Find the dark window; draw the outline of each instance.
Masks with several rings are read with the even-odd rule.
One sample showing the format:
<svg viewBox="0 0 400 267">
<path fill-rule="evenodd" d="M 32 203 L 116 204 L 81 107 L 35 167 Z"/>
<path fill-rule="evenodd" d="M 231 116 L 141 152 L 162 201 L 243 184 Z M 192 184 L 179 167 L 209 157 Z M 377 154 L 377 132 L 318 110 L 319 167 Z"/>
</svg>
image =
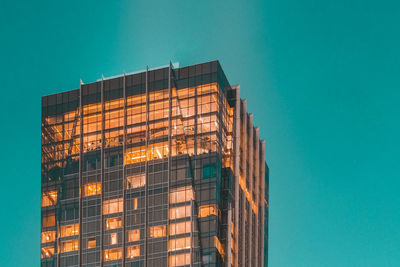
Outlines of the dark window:
<svg viewBox="0 0 400 267">
<path fill-rule="evenodd" d="M 211 164 L 207 165 L 204 165 L 203 168 L 203 176 L 202 176 L 204 179 L 214 177 L 216 176 L 216 171 L 215 164 Z"/>
</svg>

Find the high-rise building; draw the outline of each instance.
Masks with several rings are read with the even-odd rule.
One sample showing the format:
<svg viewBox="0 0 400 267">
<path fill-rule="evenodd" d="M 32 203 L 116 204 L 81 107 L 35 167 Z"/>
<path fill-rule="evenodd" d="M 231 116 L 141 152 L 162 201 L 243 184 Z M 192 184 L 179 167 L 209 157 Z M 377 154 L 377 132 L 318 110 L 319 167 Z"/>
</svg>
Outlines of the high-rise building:
<svg viewBox="0 0 400 267">
<path fill-rule="evenodd" d="M 268 204 L 267 169 L 265 162 L 265 142 L 259 139 L 259 128 L 253 126 L 253 115 L 246 112 L 246 100 L 240 100 L 240 86 L 230 86 L 218 61 L 214 61 L 186 67 L 169 66 L 108 78 L 102 78 L 96 82 L 80 85 L 79 89 L 42 97 L 41 234 L 41 266 L 158 266 L 265 266 Z"/>
</svg>

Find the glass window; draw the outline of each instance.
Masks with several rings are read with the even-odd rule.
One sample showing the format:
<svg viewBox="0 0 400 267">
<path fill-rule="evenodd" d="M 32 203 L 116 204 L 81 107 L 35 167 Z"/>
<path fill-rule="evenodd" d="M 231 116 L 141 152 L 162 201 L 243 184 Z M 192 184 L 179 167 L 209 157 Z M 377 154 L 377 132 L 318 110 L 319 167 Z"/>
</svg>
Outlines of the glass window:
<svg viewBox="0 0 400 267">
<path fill-rule="evenodd" d="M 56 231 L 48 231 L 46 232 L 42 232 L 41 237 L 41 242 L 44 243 L 51 242 L 55 241 L 55 237 Z"/>
<path fill-rule="evenodd" d="M 213 177 L 217 176 L 216 175 L 216 171 L 215 164 L 211 164 L 203 166 L 203 178 L 205 179 Z"/>
<path fill-rule="evenodd" d="M 103 214 L 109 214 L 121 212 L 123 211 L 123 202 L 122 198 L 118 198 L 118 199 L 105 200 L 103 203 Z"/>
<path fill-rule="evenodd" d="M 48 227 L 51 227 L 55 226 L 55 214 L 53 213 L 46 215 L 42 218 L 42 227 L 44 228 Z"/>
<path fill-rule="evenodd" d="M 173 267 L 174 266 L 180 266 L 189 265 L 191 260 L 190 253 L 184 253 L 186 254 L 182 254 L 170 255 L 169 258 L 169 266 Z"/>
<path fill-rule="evenodd" d="M 133 201 L 133 210 L 137 210 L 138 206 L 138 198 L 134 198 Z"/>
<path fill-rule="evenodd" d="M 101 194 L 101 183 L 99 182 L 95 182 L 97 183 L 89 183 L 84 186 L 84 196 L 89 196 Z"/>
<path fill-rule="evenodd" d="M 110 236 L 110 244 L 113 245 L 117 244 L 118 242 L 118 234 L 116 233 L 111 233 Z"/>
<path fill-rule="evenodd" d="M 127 181 L 127 189 L 137 188 L 145 186 L 146 178 L 144 173 L 136 175 L 126 177 Z"/>
<path fill-rule="evenodd" d="M 128 233 L 128 242 L 131 242 L 140 240 L 140 230 L 138 229 L 133 229 L 135 230 L 130 230 Z"/>
<path fill-rule="evenodd" d="M 214 240 L 215 246 L 222 257 L 223 258 L 225 257 L 225 253 L 224 249 L 217 236 L 214 236 Z"/>
<path fill-rule="evenodd" d="M 191 215 L 191 206 L 189 205 L 185 205 L 187 206 L 183 206 L 170 208 L 169 213 L 169 219 L 177 219 L 181 218 L 188 217 Z"/>
<path fill-rule="evenodd" d="M 122 248 L 118 248 L 114 249 L 109 249 L 104 251 L 104 260 L 107 261 L 117 260 L 122 258 Z"/>
<path fill-rule="evenodd" d="M 73 224 L 69 225 L 65 225 L 60 227 L 60 237 L 65 237 L 77 235 L 79 234 L 79 224 Z"/>
<path fill-rule="evenodd" d="M 136 246 L 131 246 L 127 247 L 127 258 L 128 258 L 132 259 L 140 256 L 140 246 L 138 245 L 134 245 Z"/>
<path fill-rule="evenodd" d="M 67 252 L 74 251 L 78 250 L 79 244 L 77 238 L 76 240 L 72 240 L 61 242 L 61 253 Z"/>
<path fill-rule="evenodd" d="M 42 260 L 44 258 L 49 258 L 53 256 L 54 254 L 54 247 L 52 246 L 50 247 L 42 247 L 41 250 L 41 256 Z"/>
<path fill-rule="evenodd" d="M 108 230 L 119 228 L 122 226 L 122 219 L 119 215 L 119 217 L 107 218 L 106 221 L 105 229 Z"/>
<path fill-rule="evenodd" d="M 166 226 L 164 225 L 158 225 L 160 226 L 156 226 L 150 227 L 150 237 L 153 238 L 157 238 L 166 236 Z"/>
<path fill-rule="evenodd" d="M 189 201 L 193 199 L 193 190 L 191 186 L 185 186 L 183 187 L 175 188 L 171 190 L 170 195 L 170 202 L 171 204 L 175 203 L 179 203 Z"/>
<path fill-rule="evenodd" d="M 199 218 L 214 215 L 218 216 L 218 209 L 215 203 L 210 205 L 204 205 L 199 207 Z"/>
<path fill-rule="evenodd" d="M 90 237 L 92 238 L 88 238 L 88 246 L 86 247 L 91 248 L 95 248 L 96 246 L 96 238 L 94 237 Z"/>
<path fill-rule="evenodd" d="M 191 222 L 189 221 L 184 221 L 186 222 L 173 223 L 169 225 L 169 235 L 175 235 L 187 233 L 190 233 L 191 229 Z"/>
<path fill-rule="evenodd" d="M 42 207 L 52 206 L 56 204 L 57 202 L 57 190 L 53 190 L 51 191 L 43 192 L 42 197 Z"/>
<path fill-rule="evenodd" d="M 183 237 L 185 238 L 170 239 L 168 243 L 169 252 L 170 251 L 176 251 L 178 250 L 187 249 L 191 247 L 190 237 Z"/>
</svg>

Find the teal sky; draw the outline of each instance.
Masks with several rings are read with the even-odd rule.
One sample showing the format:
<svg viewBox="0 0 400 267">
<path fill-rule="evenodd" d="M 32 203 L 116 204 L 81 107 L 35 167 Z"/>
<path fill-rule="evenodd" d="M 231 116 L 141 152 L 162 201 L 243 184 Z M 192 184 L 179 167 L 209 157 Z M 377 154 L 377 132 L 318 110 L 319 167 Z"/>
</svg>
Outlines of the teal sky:
<svg viewBox="0 0 400 267">
<path fill-rule="evenodd" d="M 2 127 L 0 132 L 3 150 L 0 154 L 1 169 L 0 180 L 1 219 L 0 266 L 39 266 L 40 196 L 40 128 L 41 96 L 77 88 L 81 77 L 84 82 L 92 82 L 104 75 L 109 76 L 131 71 L 168 64 L 170 59 L 184 65 L 219 59 L 231 84 L 241 84 L 242 97 L 247 98 L 249 112 L 254 113 L 254 120 L 267 144 L 266 155 L 270 170 L 270 267 L 400 266 L 400 178 L 399 165 L 400 107 L 400 5 L 398 1 L 345 0 L 327 1 L 315 0 L 205 1 L 52 1 L 0 0 L 0 75 Z"/>
</svg>

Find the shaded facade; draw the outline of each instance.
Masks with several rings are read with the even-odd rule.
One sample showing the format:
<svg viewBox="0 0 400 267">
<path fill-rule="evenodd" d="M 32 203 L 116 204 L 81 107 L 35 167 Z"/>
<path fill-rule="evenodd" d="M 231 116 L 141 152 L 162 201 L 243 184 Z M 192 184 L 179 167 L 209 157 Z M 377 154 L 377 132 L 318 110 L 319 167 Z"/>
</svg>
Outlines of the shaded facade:
<svg viewBox="0 0 400 267">
<path fill-rule="evenodd" d="M 267 172 L 265 161 L 265 142 L 259 139 L 259 128 L 253 126 L 253 116 L 246 112 L 246 101 L 240 99 L 240 86 L 230 86 L 218 61 L 174 69 L 174 65 L 132 74 L 128 74 L 81 85 L 79 89 L 42 97 L 41 266 L 264 266 L 264 251 L 267 247 L 268 187 Z"/>
</svg>

